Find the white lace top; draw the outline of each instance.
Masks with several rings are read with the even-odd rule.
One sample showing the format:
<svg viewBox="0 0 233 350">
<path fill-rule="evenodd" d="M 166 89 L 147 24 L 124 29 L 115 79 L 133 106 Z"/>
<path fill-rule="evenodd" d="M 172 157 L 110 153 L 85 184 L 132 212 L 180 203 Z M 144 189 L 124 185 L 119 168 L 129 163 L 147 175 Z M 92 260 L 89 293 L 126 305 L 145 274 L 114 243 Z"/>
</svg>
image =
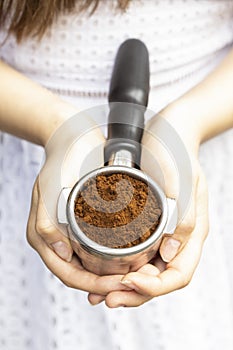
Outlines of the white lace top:
<svg viewBox="0 0 233 350">
<path fill-rule="evenodd" d="M 46 34 L 40 44 L 30 38 L 22 45 L 17 45 L 14 38 L 10 38 L 0 50 L 0 56 L 23 73 L 56 92 L 74 97 L 106 97 L 114 58 L 118 47 L 125 39 L 132 37 L 142 39 L 147 46 L 150 54 L 151 88 L 150 107 L 159 108 L 187 90 L 187 86 L 194 85 L 204 77 L 219 61 L 233 40 L 233 2 L 229 1 L 169 0 L 160 1 L 154 0 L 133 0 L 126 13 L 116 12 L 114 8 L 115 1 L 102 0 L 96 12 L 90 17 L 88 13 L 67 15 L 60 16 L 58 20 Z M 4 37 L 3 33 L 0 38 Z"/>
<path fill-rule="evenodd" d="M 103 305 L 92 307 L 88 305 L 85 293 L 68 289 L 46 269 L 38 256 L 26 243 L 25 234 L 32 184 L 39 170 L 42 153 L 41 148 L 5 134 L 1 134 L 0 163 L 1 208 L 0 229 L 0 350 L 50 350 L 54 349 L 65 350 L 81 349 L 86 350 L 140 350 L 143 346 L 147 350 L 195 350 L 199 348 L 207 350 L 233 349 L 233 328 L 232 287 L 233 265 L 231 257 L 233 240 L 232 232 L 232 219 L 233 135 L 232 130 L 204 145 L 201 154 L 201 160 L 209 182 L 210 198 L 210 234 L 205 246 L 201 262 L 190 285 L 184 289 L 152 301 L 139 308 L 110 310 Z M 19 46 L 11 36 L 0 49 L 0 57 L 21 72 L 80 107 L 86 108 L 98 103 L 106 102 L 109 80 L 116 51 L 121 42 L 130 37 L 139 38 L 145 42 L 150 52 L 151 86 L 149 107 L 157 111 L 195 85 L 214 69 L 231 48 L 233 41 L 233 1 L 222 0 L 132 0 L 126 13 L 114 12 L 113 1 L 102 0 L 93 16 L 72 14 L 60 16 L 39 44 L 31 38 Z M 5 33 L 1 31 L 0 37 L 3 41 Z"/>
</svg>

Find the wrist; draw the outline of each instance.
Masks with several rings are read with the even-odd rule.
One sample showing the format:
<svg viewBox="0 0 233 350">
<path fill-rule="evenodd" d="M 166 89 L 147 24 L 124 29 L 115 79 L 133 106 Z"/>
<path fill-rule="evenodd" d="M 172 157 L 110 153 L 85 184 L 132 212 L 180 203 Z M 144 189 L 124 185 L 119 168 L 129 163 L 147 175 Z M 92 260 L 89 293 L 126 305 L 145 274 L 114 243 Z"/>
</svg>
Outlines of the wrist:
<svg viewBox="0 0 233 350">
<path fill-rule="evenodd" d="M 198 155 L 199 148 L 202 141 L 204 137 L 204 126 L 200 124 L 197 116 L 195 117 L 193 113 L 188 106 L 184 100 L 178 100 L 170 104 L 165 108 L 158 114 L 163 118 L 174 128 L 175 132 L 179 135 L 189 152 L 196 156 Z"/>
<path fill-rule="evenodd" d="M 70 118 L 78 113 L 78 109 L 62 100 L 56 96 L 54 96 L 54 102 L 49 101 L 48 105 L 44 104 L 44 110 L 43 121 L 40 125 L 38 129 L 39 139 L 39 143 L 44 147 L 46 146 L 49 140 L 59 127 L 60 127 Z"/>
<path fill-rule="evenodd" d="M 53 114 L 51 114 L 48 122 L 43 129 L 41 136 L 41 143 L 45 148 L 47 158 L 55 153 L 63 152 L 65 150 L 69 151 L 77 142 L 85 147 L 81 150 L 85 153 L 87 149 L 96 147 L 104 142 L 105 140 L 99 125 L 84 111 L 78 111 L 75 107 L 60 100 L 55 106 L 54 104 Z M 78 152 L 80 155 L 80 150 Z"/>
</svg>

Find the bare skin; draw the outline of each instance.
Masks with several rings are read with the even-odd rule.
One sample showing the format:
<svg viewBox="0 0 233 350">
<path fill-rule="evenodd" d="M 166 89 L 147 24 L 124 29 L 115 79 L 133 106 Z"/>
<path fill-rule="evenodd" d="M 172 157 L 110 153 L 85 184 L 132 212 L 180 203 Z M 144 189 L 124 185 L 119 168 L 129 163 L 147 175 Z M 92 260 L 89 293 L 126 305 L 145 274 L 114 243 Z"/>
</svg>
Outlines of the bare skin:
<svg viewBox="0 0 233 350">
<path fill-rule="evenodd" d="M 206 181 L 198 161 L 198 153 L 201 143 L 228 129 L 233 128 L 233 92 L 232 88 L 233 74 L 233 52 L 230 52 L 217 69 L 202 82 L 179 99 L 165 108 L 160 115 L 171 124 L 182 140 L 187 149 L 192 167 L 193 176 L 191 204 L 186 215 L 179 224 L 171 241 L 169 237 L 164 238 L 160 248 L 161 258 L 153 263 L 144 266 L 136 272 L 130 273 L 125 276 L 120 275 L 108 276 L 98 276 L 85 270 L 77 259 L 72 255 L 73 251 L 68 238 L 53 223 L 46 211 L 41 196 L 38 178 L 33 188 L 31 210 L 28 222 L 27 236 L 30 244 L 40 255 L 42 259 L 49 269 L 68 286 L 89 292 L 89 303 L 96 304 L 104 300 L 108 307 L 131 306 L 139 306 L 154 297 L 168 293 L 186 286 L 190 281 L 199 261 L 205 239 L 208 233 L 208 201 Z M 74 107 L 61 100 L 50 92 L 34 83 L 5 64 L 0 62 L 0 125 L 2 130 L 40 145 L 44 147 L 50 137 L 59 126 L 70 117 L 78 112 Z M 165 185 L 165 191 L 168 196 L 176 197 L 177 191 L 176 177 L 167 155 L 153 137 L 147 136 L 142 140 L 145 146 L 160 154 L 159 161 L 161 168 L 169 181 Z M 96 128 L 91 137 L 83 143 L 75 145 L 81 150 L 85 149 L 85 142 L 91 147 L 103 143 L 103 136 Z M 46 161 L 41 172 L 52 172 L 54 159 L 56 159 L 56 147 L 47 151 L 46 156 Z M 146 156 L 142 153 L 142 168 L 153 177 L 154 175 Z M 151 119 L 147 126 L 151 134 L 159 132 L 156 125 L 156 120 Z M 67 182 L 72 181 L 67 173 Z M 92 120 L 86 122 L 95 125 Z"/>
</svg>

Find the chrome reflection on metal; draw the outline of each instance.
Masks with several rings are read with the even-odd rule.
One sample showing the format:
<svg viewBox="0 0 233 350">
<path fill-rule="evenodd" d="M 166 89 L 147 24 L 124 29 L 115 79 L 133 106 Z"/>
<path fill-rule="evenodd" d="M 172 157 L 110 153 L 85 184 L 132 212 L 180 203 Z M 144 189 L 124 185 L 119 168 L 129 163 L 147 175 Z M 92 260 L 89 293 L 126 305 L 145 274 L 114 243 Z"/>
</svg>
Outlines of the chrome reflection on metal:
<svg viewBox="0 0 233 350">
<path fill-rule="evenodd" d="M 92 171 L 84 176 L 75 184 L 73 188 L 64 188 L 60 195 L 57 210 L 58 223 L 66 224 L 70 239 L 74 250 L 81 260 L 84 267 L 88 270 L 100 275 L 126 273 L 130 271 L 135 271 L 153 258 L 157 252 L 162 238 L 164 234 L 172 234 L 176 228 L 177 219 L 176 200 L 167 198 L 161 188 L 153 180 L 140 170 L 126 166 L 118 165 L 110 165 Z M 75 216 L 74 209 L 76 197 L 88 180 L 100 175 L 107 175 L 113 173 L 121 173 L 129 175 L 135 178 L 146 182 L 157 198 L 162 210 L 162 213 L 159 224 L 154 233 L 145 241 L 137 245 L 131 247 L 118 249 L 102 246 L 91 240 L 84 234 L 78 225 Z M 115 158 L 122 160 L 122 157 Z"/>
<path fill-rule="evenodd" d="M 133 157 L 131 152 L 127 150 L 123 150 L 123 149 L 112 154 L 109 160 L 108 165 L 118 165 L 130 167 L 134 167 L 134 162 Z"/>
</svg>

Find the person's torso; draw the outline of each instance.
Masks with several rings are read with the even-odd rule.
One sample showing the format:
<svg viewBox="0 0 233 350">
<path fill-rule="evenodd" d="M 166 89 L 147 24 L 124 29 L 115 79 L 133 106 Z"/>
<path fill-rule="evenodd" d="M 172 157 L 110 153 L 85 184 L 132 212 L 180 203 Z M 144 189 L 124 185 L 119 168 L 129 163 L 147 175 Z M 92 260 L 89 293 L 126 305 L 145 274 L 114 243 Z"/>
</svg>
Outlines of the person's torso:
<svg viewBox="0 0 233 350">
<path fill-rule="evenodd" d="M 86 98 L 95 97 L 106 98 L 114 59 L 118 47 L 127 38 L 138 38 L 145 42 L 148 48 L 150 57 L 150 77 L 151 94 L 150 105 L 156 108 L 162 106 L 172 99 L 177 97 L 197 83 L 210 71 L 215 67 L 228 50 L 233 40 L 233 2 L 225 0 L 198 1 L 172 0 L 132 0 L 127 11 L 123 12 L 114 10 L 113 1 L 101 1 L 95 13 L 91 16 L 87 13 L 61 15 L 58 20 L 46 33 L 41 42 L 30 38 L 18 45 L 12 35 L 0 49 L 0 57 L 18 70 L 34 80 L 60 94 L 66 96 Z M 2 32 L 0 38 L 5 37 Z"/>
</svg>

